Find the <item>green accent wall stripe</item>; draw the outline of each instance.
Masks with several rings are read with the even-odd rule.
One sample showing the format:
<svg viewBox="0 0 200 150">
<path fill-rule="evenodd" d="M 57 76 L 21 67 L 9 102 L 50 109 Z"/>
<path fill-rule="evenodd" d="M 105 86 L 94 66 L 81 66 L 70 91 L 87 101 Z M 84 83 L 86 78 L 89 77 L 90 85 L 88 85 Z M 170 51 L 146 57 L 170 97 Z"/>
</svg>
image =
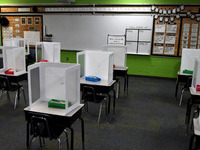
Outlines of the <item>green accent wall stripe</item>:
<svg viewBox="0 0 200 150">
<path fill-rule="evenodd" d="M 187 3 L 194 4 L 199 4 L 199 0 L 190 0 L 188 3 L 188 0 L 139 0 L 141 1 L 135 0 L 75 0 L 75 2 L 70 4 L 189 4 Z M 1 0 L 0 3 L 1 4 L 25 4 L 42 3 L 59 3 L 55 1 L 57 0 Z"/>
</svg>

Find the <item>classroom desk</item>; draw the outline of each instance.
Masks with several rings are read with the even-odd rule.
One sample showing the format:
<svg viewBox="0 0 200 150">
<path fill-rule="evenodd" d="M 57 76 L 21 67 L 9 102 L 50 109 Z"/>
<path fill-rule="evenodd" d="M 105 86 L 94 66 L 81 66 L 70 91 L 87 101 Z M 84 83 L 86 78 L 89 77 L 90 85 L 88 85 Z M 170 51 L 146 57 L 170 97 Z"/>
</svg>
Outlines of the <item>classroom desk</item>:
<svg viewBox="0 0 200 150">
<path fill-rule="evenodd" d="M 200 92 L 193 91 L 193 90 L 190 86 L 189 90 L 191 95 L 191 98 L 188 100 L 187 105 L 186 115 L 185 122 L 187 126 L 187 133 L 188 133 L 190 121 L 191 112 L 193 104 L 200 104 Z"/>
<path fill-rule="evenodd" d="M 72 127 L 71 127 L 74 122 L 78 119 L 82 120 L 81 121 L 82 139 L 82 147 L 84 150 L 84 122 L 82 118 L 81 117 L 82 109 L 84 105 L 82 104 L 81 104 L 75 109 L 67 114 L 66 115 L 65 109 L 49 108 L 48 106 L 48 102 L 42 101 L 40 102 L 39 102 L 30 107 L 31 106 L 29 106 L 24 109 L 25 117 L 25 118 L 27 122 L 27 132 L 26 143 L 27 147 L 29 146 L 29 142 L 30 126 L 29 128 L 31 118 L 33 115 L 33 113 L 43 114 L 47 114 L 51 116 L 53 120 L 54 122 L 55 120 L 56 125 L 64 129 L 67 128 L 69 128 L 71 132 L 71 150 L 73 150 L 74 138 L 74 132 Z"/>
<path fill-rule="evenodd" d="M 177 97 L 178 87 L 180 82 L 185 82 L 186 83 L 188 79 L 189 78 L 193 76 L 190 74 L 181 73 L 179 70 L 178 73 L 176 84 L 175 95 L 176 99 Z"/>
<path fill-rule="evenodd" d="M 4 71 L 0 71 L 0 76 L 6 76 L 11 83 L 16 83 L 18 87 L 18 94 L 17 98 L 19 102 L 20 96 L 20 87 L 19 82 L 25 80 L 27 80 L 27 72 L 23 72 L 19 74 L 15 75 L 7 74 L 4 73 Z"/>
<path fill-rule="evenodd" d="M 110 84 L 106 83 L 108 82 L 106 81 L 101 80 L 100 82 L 96 82 L 86 81 L 84 77 L 83 76 L 80 80 L 81 90 L 82 91 L 84 86 L 91 86 L 95 88 L 96 93 L 102 93 L 107 94 L 109 98 L 108 107 L 108 113 L 110 113 L 110 91 L 113 91 L 113 114 L 115 114 L 115 102 L 116 94 L 114 88 L 114 86 L 116 82 L 114 79 Z"/>
<path fill-rule="evenodd" d="M 126 90 L 126 94 L 128 94 L 128 77 L 127 70 L 128 72 L 128 67 L 116 67 L 114 68 L 113 69 L 113 77 L 115 80 L 117 76 L 120 76 L 124 78 L 124 95 Z"/>
</svg>

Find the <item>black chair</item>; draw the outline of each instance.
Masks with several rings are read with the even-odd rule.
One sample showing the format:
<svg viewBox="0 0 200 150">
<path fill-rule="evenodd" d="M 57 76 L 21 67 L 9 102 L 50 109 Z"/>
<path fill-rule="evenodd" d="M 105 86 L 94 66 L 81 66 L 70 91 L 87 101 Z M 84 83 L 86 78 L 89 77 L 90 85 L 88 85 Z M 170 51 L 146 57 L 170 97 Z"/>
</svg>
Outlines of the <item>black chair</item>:
<svg viewBox="0 0 200 150">
<path fill-rule="evenodd" d="M 189 87 L 191 87 L 192 77 L 189 77 L 183 87 L 181 91 L 180 101 L 179 102 L 179 106 L 181 106 L 183 97 L 184 90 L 185 92 L 186 90 L 189 91 Z"/>
<path fill-rule="evenodd" d="M 198 107 L 194 112 L 193 116 L 193 120 L 192 124 L 194 131 L 194 132 L 190 138 L 189 146 L 189 150 L 195 150 L 200 149 L 200 133 L 199 131 L 200 127 L 198 121 L 200 116 L 199 115 L 200 108 Z"/>
<path fill-rule="evenodd" d="M 87 105 L 87 112 L 88 110 L 88 102 L 91 102 L 100 104 L 100 106 L 98 118 L 98 125 L 100 122 L 101 113 L 103 105 L 103 101 L 105 102 L 105 106 L 106 116 L 107 114 L 107 100 L 106 96 L 96 93 L 94 88 L 90 86 L 85 86 L 83 87 L 82 96 L 83 101 L 85 104 L 86 107 Z"/>
<path fill-rule="evenodd" d="M 60 150 L 61 148 L 61 143 L 60 136 L 64 131 L 66 135 L 67 150 L 68 148 L 69 150 L 69 146 L 67 132 L 63 127 L 57 126 L 56 125 L 55 121 L 54 123 L 51 116 L 44 114 L 36 114 L 32 116 L 30 120 L 31 128 L 30 133 L 32 136 L 32 137 L 30 141 L 29 148 L 28 148 L 29 150 L 31 149 L 31 145 L 35 140 L 38 136 L 39 138 L 40 144 L 40 148 L 41 148 L 45 145 L 44 140 L 45 138 L 49 138 L 49 140 L 53 140 L 53 139 L 58 141 L 58 149 Z M 43 143 L 42 141 L 41 139 L 43 139 Z"/>
<path fill-rule="evenodd" d="M 20 88 L 22 90 L 24 98 L 25 103 L 26 105 L 26 100 L 24 91 L 23 86 L 18 84 L 19 83 L 15 84 L 11 84 L 9 80 L 6 76 L 0 76 L 0 86 L 1 92 L 0 99 L 2 95 L 6 93 L 7 93 L 7 97 L 9 101 L 11 101 L 10 98 L 9 92 L 16 92 L 14 104 L 14 110 L 17 106 L 17 102 L 18 96 L 20 96 L 18 92 L 19 92 Z"/>
</svg>

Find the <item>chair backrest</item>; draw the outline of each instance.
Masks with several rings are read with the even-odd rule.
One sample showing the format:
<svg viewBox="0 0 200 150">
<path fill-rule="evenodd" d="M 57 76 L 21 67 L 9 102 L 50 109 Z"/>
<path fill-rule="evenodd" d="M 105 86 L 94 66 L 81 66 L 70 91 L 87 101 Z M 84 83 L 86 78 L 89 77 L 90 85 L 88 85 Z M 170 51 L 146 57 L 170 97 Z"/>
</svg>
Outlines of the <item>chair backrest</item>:
<svg viewBox="0 0 200 150">
<path fill-rule="evenodd" d="M 49 138 L 51 140 L 57 137 L 54 137 L 52 127 L 52 118 L 48 115 L 43 115 L 39 116 L 33 115 L 31 118 L 30 122 L 31 124 L 31 135 L 32 133 L 34 137 L 38 136 L 46 138 Z"/>
<path fill-rule="evenodd" d="M 96 102 L 96 97 L 95 99 L 96 95 L 95 90 L 93 87 L 89 86 L 84 86 L 83 88 L 82 97 L 83 95 L 83 100 L 92 102 Z"/>
<path fill-rule="evenodd" d="M 10 82 L 7 77 L 3 76 L 0 76 L 0 89 L 4 90 L 11 91 L 11 86 Z"/>
</svg>

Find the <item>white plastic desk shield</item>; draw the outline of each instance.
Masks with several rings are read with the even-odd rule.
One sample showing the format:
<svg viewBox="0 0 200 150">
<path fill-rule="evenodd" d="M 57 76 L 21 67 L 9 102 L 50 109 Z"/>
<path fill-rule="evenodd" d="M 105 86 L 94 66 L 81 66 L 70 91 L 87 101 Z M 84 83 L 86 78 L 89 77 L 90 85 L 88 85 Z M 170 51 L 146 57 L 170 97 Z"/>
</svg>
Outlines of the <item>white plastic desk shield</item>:
<svg viewBox="0 0 200 150">
<path fill-rule="evenodd" d="M 200 85 L 200 57 L 195 57 L 194 66 L 194 68 L 192 80 L 192 86 L 191 84 L 192 90 L 196 92 L 196 89 L 197 85 Z"/>
<path fill-rule="evenodd" d="M 61 109 L 59 110 L 65 114 L 66 114 L 78 107 L 80 104 L 80 66 L 79 64 L 59 63 L 43 62 L 39 62 L 41 63 L 36 63 L 32 65 L 28 66 L 28 83 L 29 101 L 30 109 L 32 109 L 39 103 L 47 102 L 46 103 L 46 105 L 44 109 L 48 112 L 48 111 L 52 111 L 60 108 L 49 108 L 48 105 L 48 101 L 52 99 L 65 100 L 66 104 L 65 109 Z M 68 102 L 70 102 L 71 106 L 68 105 Z"/>
<path fill-rule="evenodd" d="M 30 54 L 29 45 L 29 41 L 27 39 L 21 38 L 13 38 L 9 39 L 3 39 L 3 46 L 10 46 L 19 47 L 23 47 L 25 52 L 25 55 L 29 55 Z"/>
<path fill-rule="evenodd" d="M 36 52 L 36 62 L 40 60 L 48 60 L 48 62 L 56 62 L 56 63 L 58 62 L 59 64 L 60 60 L 60 43 L 58 42 L 37 42 L 35 47 L 36 49 L 35 54 Z M 41 52 L 38 51 L 40 50 Z"/>
<path fill-rule="evenodd" d="M 114 54 L 114 63 L 112 63 L 116 66 L 115 67 L 125 68 L 126 67 L 127 53 L 126 55 L 127 51 L 127 47 L 125 46 L 114 46 L 108 45 L 110 46 L 106 46 L 103 48 L 107 51 L 115 53 Z"/>
<path fill-rule="evenodd" d="M 84 76 L 96 76 L 107 82 L 107 84 L 111 83 L 113 79 L 113 59 L 114 55 L 113 52 L 99 51 L 85 51 L 83 52 L 78 52 L 77 55 L 77 63 L 84 63 L 84 65 L 80 64 L 83 68 L 84 66 Z"/>
<path fill-rule="evenodd" d="M 1 46 L 0 49 L 2 49 L 3 57 L 3 67 L 4 68 L 0 69 L 0 72 L 3 72 L 11 68 L 12 69 L 14 70 L 14 75 L 18 75 L 22 73 L 26 72 L 25 57 L 24 58 L 25 52 L 23 47 L 4 46 Z"/>
<path fill-rule="evenodd" d="M 182 74 L 184 69 L 185 71 L 185 69 L 193 71 L 194 67 L 194 57 L 196 56 L 200 56 L 200 49 L 185 49 L 185 47 L 182 51 L 181 64 L 181 72 Z"/>
</svg>

